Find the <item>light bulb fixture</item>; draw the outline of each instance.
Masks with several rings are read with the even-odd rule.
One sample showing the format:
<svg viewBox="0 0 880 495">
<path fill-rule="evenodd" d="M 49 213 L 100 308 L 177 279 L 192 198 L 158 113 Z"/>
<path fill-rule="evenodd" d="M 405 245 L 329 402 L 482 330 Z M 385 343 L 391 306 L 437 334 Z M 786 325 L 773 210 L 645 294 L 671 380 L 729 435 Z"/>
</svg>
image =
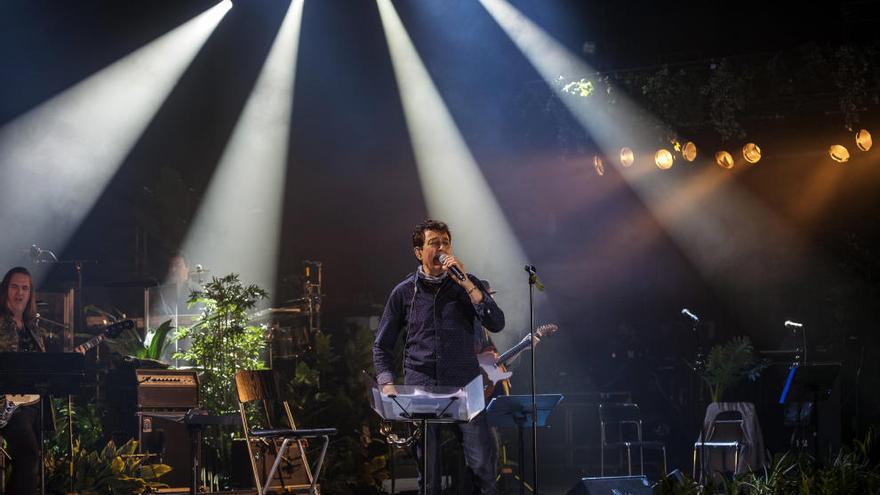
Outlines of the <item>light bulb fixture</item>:
<svg viewBox="0 0 880 495">
<path fill-rule="evenodd" d="M 872 137 L 869 131 L 865 129 L 861 129 L 856 133 L 855 140 L 858 149 L 865 152 L 870 150 L 872 146 Z"/>
<path fill-rule="evenodd" d="M 593 165 L 597 175 L 602 176 L 605 174 L 605 170 L 604 163 L 602 159 L 599 155 L 593 155 Z"/>
<path fill-rule="evenodd" d="M 829 155 L 835 162 L 842 163 L 846 163 L 850 158 L 850 154 L 847 148 L 839 144 L 831 145 L 828 151 Z"/>
<path fill-rule="evenodd" d="M 667 170 L 671 168 L 673 164 L 673 156 L 671 152 L 665 149 L 659 149 L 655 154 L 654 158 L 656 166 L 662 170 Z"/>
<path fill-rule="evenodd" d="M 748 143 L 743 146 L 742 153 L 745 160 L 749 163 L 754 164 L 759 162 L 761 158 L 761 150 L 759 146 L 754 143 Z"/>
<path fill-rule="evenodd" d="M 715 157 L 715 163 L 721 167 L 729 170 L 734 167 L 734 160 L 732 156 L 729 152 L 723 150 L 716 152 Z"/>
<path fill-rule="evenodd" d="M 681 150 L 682 157 L 688 162 L 692 162 L 696 159 L 697 155 L 697 148 L 694 142 L 688 141 L 683 146 Z"/>
<path fill-rule="evenodd" d="M 630 167 L 633 163 L 635 158 L 633 150 L 627 147 L 623 147 L 620 151 L 620 161 L 622 166 L 626 167 Z"/>
</svg>

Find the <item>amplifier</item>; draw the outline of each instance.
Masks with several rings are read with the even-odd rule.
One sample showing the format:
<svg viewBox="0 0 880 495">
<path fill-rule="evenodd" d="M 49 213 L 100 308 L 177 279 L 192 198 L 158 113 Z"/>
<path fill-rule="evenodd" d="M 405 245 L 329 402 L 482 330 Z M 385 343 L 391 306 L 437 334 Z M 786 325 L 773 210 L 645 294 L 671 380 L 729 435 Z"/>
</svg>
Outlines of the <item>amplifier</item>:
<svg viewBox="0 0 880 495">
<path fill-rule="evenodd" d="M 199 406 L 198 393 L 198 379 L 195 371 L 188 370 L 136 369 L 137 389 L 137 399 L 139 408 L 159 408 L 184 409 L 195 408 Z"/>
<path fill-rule="evenodd" d="M 161 493 L 184 493 L 189 494 L 193 485 L 193 466 L 194 452 L 193 435 L 183 420 L 185 413 L 141 412 L 139 416 L 140 423 L 138 439 L 140 454 L 152 454 L 143 464 L 163 463 L 170 466 L 172 471 L 161 477 L 161 483 L 166 484 L 172 487 Z"/>
</svg>

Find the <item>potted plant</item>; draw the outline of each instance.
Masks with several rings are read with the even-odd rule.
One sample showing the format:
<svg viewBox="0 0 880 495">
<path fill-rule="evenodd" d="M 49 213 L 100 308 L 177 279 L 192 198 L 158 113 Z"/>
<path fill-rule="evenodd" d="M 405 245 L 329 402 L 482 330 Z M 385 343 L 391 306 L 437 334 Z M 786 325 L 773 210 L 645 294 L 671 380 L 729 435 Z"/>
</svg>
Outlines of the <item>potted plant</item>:
<svg viewBox="0 0 880 495">
<path fill-rule="evenodd" d="M 701 377 L 708 387 L 712 402 L 721 402 L 725 391 L 747 377 L 753 381 L 759 377 L 761 372 L 768 365 L 765 361 L 758 358 L 755 353 L 750 338 L 743 336 L 737 336 L 725 343 L 716 345 L 711 348 L 705 361 L 703 368 L 698 371 Z"/>
<path fill-rule="evenodd" d="M 262 327 L 249 324 L 249 313 L 259 301 L 268 297 L 268 292 L 254 284 L 244 286 L 235 273 L 219 278 L 215 277 L 201 290 L 192 291 L 189 300 L 189 306 L 201 305 L 202 311 L 196 323 L 189 327 L 181 327 L 177 333 L 176 339 L 190 338 L 190 347 L 178 353 L 173 357 L 192 361 L 200 371 L 200 394 L 202 406 L 216 414 L 238 411 L 234 377 L 237 369 L 257 369 L 265 367 L 261 355 L 266 347 L 265 331 Z"/>
</svg>

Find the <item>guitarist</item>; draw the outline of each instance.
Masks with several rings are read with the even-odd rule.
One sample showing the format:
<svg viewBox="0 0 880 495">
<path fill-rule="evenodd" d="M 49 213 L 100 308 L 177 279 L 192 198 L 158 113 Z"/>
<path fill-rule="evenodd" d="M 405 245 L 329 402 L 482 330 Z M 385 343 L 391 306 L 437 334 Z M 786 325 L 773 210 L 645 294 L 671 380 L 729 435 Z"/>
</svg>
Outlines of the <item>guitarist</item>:
<svg viewBox="0 0 880 495">
<path fill-rule="evenodd" d="M 0 283 L 0 348 L 0 352 L 44 352 L 46 348 L 35 324 L 36 306 L 31 276 L 27 269 L 16 266 L 7 272 Z M 17 408 L 4 428 L 0 429 L 0 435 L 6 440 L 11 458 L 12 473 L 7 492 L 14 494 L 37 494 L 40 458 L 39 437 L 39 403 L 32 405 L 24 405 Z"/>
<path fill-rule="evenodd" d="M 494 359 L 498 357 L 498 350 L 491 338 L 489 330 L 482 326 L 481 322 L 478 322 L 475 332 L 475 352 L 478 356 L 485 353 L 491 353 Z M 498 386 L 489 386 L 486 391 L 486 395 L 485 399 L 487 406 L 493 397 L 500 395 L 510 395 L 510 383 L 509 379 L 505 379 L 498 382 Z M 481 280 L 486 291 L 491 297 L 498 292 L 493 290 L 488 280 Z"/>
</svg>

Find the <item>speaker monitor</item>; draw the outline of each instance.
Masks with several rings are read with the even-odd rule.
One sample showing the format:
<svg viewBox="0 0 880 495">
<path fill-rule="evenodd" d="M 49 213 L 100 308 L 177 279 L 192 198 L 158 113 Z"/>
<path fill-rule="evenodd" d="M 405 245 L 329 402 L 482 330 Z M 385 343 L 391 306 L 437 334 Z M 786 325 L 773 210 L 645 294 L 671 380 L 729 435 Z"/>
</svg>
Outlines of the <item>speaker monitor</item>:
<svg viewBox="0 0 880 495">
<path fill-rule="evenodd" d="M 605 477 L 583 478 L 573 487 L 567 493 L 567 495 L 652 495 L 652 488 L 648 481 L 646 476 L 617 476 L 615 477 Z"/>
<path fill-rule="evenodd" d="M 186 425 L 182 422 L 178 422 L 158 415 L 153 416 L 143 412 L 140 419 L 140 450 L 142 454 L 153 454 L 147 463 L 161 462 L 170 466 L 172 471 L 161 477 L 159 481 L 172 487 L 188 488 L 192 486 L 192 465 L 193 455 L 191 437 Z"/>
</svg>

